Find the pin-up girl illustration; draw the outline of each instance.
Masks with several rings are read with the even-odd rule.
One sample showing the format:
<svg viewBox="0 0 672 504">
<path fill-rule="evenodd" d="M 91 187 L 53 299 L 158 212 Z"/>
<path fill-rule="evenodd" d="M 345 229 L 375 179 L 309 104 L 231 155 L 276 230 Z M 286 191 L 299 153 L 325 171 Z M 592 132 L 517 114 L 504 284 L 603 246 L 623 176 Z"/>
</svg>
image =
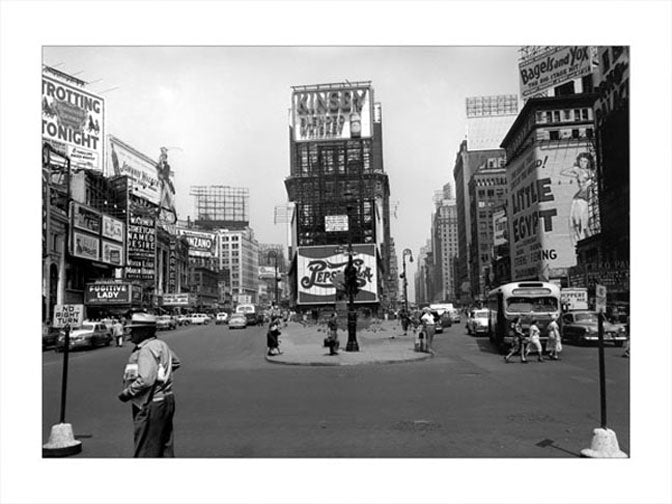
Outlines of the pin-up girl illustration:
<svg viewBox="0 0 672 504">
<path fill-rule="evenodd" d="M 573 197 L 570 210 L 569 222 L 571 231 L 571 237 L 574 244 L 588 236 L 589 202 L 591 188 L 595 182 L 595 170 L 592 156 L 588 152 L 583 152 L 578 155 L 574 164 L 571 168 L 565 169 L 559 174 L 570 177 L 575 177 L 579 190 Z"/>
</svg>

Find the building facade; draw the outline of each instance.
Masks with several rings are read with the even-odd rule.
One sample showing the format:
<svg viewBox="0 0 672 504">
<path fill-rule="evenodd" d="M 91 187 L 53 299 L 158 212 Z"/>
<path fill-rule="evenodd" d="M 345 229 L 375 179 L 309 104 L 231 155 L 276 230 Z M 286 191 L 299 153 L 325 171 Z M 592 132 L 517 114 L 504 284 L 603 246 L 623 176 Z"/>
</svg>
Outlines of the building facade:
<svg viewBox="0 0 672 504">
<path fill-rule="evenodd" d="M 243 230 L 217 230 L 216 235 L 217 250 L 216 254 L 219 264 L 219 270 L 228 270 L 230 274 L 230 284 L 232 299 L 234 304 L 248 301 L 254 303 L 258 302 L 259 278 L 259 244 L 255 238 L 252 229 L 247 228 Z"/>
<path fill-rule="evenodd" d="M 453 194 L 451 184 L 445 184 L 442 190 L 435 198 L 435 210 L 433 214 L 432 237 L 433 244 L 432 248 L 435 257 L 436 269 L 441 281 L 437 294 L 439 294 L 437 301 L 447 301 L 452 302 L 456 300 L 456 280 L 455 275 L 457 259 L 459 251 L 458 244 L 458 220 L 456 203 Z"/>
<path fill-rule="evenodd" d="M 377 310 L 383 301 L 389 302 L 389 291 L 395 287 L 390 277 L 391 245 L 389 210 L 389 181 L 383 167 L 382 150 L 382 114 L 379 104 L 374 104 L 371 82 L 355 82 L 293 87 L 290 132 L 290 175 L 285 181 L 289 201 L 294 204 L 290 275 L 292 304 L 298 304 L 307 310 L 335 303 L 336 288 L 328 282 L 316 283 L 307 280 L 301 284 L 302 278 L 311 278 L 311 270 L 299 270 L 301 264 L 309 269 L 328 256 L 329 276 L 344 268 L 347 258 L 342 247 L 350 244 L 367 246 L 358 250 L 367 250 L 359 260 L 368 265 L 369 245 L 373 247 L 373 277 L 360 277 L 363 285 L 355 302 Z"/>
<path fill-rule="evenodd" d="M 507 187 L 506 170 L 502 168 L 490 168 L 484 167 L 473 175 L 469 185 L 469 196 L 471 207 L 471 244 L 470 253 L 471 289 L 472 295 L 480 301 L 484 301 L 490 289 L 496 287 L 493 263 L 494 241 L 493 212 L 505 203 L 507 195 L 506 191 Z M 503 164 L 505 158 L 501 157 L 497 164 Z"/>
<path fill-rule="evenodd" d="M 551 280 L 566 285 L 570 267 L 577 265 L 576 243 L 599 233 L 600 224 L 593 140 L 594 134 L 593 104 L 596 96 L 592 94 L 575 94 L 545 98 L 532 98 L 528 100 L 502 143 L 507 155 L 506 169 L 509 195 L 507 211 L 512 280 Z"/>
</svg>

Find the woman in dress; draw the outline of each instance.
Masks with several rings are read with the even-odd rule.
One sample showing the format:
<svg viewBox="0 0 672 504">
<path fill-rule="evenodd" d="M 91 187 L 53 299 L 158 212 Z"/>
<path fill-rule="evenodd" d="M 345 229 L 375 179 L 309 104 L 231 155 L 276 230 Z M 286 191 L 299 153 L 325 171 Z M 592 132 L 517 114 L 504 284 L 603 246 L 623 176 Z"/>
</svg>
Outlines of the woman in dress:
<svg viewBox="0 0 672 504">
<path fill-rule="evenodd" d="M 593 159 L 591 155 L 587 152 L 583 152 L 578 155 L 574 164 L 572 167 L 561 171 L 561 175 L 573 177 L 576 179 L 579 190 L 574 196 L 571 204 L 569 220 L 572 242 L 575 244 L 588 236 L 589 202 L 591 189 L 595 181 L 595 173 Z"/>
</svg>

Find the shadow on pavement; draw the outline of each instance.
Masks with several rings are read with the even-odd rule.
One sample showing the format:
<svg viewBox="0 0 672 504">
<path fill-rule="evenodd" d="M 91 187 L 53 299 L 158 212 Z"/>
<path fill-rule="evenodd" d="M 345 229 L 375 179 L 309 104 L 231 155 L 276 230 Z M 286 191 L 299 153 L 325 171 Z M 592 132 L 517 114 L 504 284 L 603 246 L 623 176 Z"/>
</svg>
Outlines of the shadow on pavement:
<svg viewBox="0 0 672 504">
<path fill-rule="evenodd" d="M 494 345 L 490 343 L 489 339 L 486 337 L 484 338 L 477 338 L 476 341 L 478 348 L 480 352 L 493 354 L 500 355 L 500 353 Z"/>
</svg>

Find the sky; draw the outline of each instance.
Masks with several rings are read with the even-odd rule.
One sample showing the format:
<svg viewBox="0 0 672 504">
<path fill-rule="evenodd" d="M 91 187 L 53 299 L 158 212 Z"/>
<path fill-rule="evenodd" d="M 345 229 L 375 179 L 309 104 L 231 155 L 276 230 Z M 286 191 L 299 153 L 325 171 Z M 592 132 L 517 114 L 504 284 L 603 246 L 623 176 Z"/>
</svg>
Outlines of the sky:
<svg viewBox="0 0 672 504">
<path fill-rule="evenodd" d="M 465 100 L 468 96 L 518 94 L 517 46 L 369 46 L 232 46 L 62 47 L 46 46 L 43 50 L 44 63 L 92 84 L 86 88 L 105 97 L 106 131 L 155 159 L 161 146 L 169 147 L 169 161 L 175 174 L 176 202 L 179 218 L 194 217 L 194 198 L 188 194 L 191 185 L 225 185 L 250 188 L 250 223 L 260 243 L 287 243 L 286 225 L 274 224 L 274 207 L 288 201 L 284 181 L 289 174 L 288 110 L 291 104 L 291 86 L 349 81 L 372 81 L 375 101 L 382 103 L 384 168 L 389 177 L 391 206 L 398 210 L 391 215 L 391 228 L 399 258 L 404 248 L 410 248 L 415 258 L 430 235 L 433 193 L 449 181 L 455 187 L 452 172 L 458 148 L 466 132 Z M 414 272 L 415 263 L 409 266 L 409 279 Z M 409 298 L 414 298 L 412 281 Z"/>
</svg>

